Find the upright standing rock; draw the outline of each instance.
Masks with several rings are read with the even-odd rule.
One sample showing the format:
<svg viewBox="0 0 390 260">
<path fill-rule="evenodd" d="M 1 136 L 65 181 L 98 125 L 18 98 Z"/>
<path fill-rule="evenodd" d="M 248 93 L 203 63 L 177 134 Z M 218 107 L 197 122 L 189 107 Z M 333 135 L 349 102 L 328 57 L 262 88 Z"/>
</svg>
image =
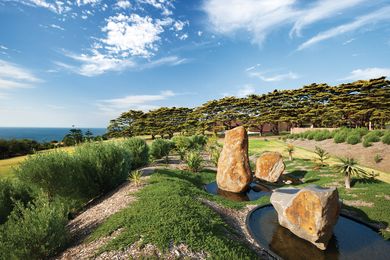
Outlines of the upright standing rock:
<svg viewBox="0 0 390 260">
<path fill-rule="evenodd" d="M 256 163 L 256 167 L 255 176 L 260 179 L 270 182 L 276 182 L 280 179 L 279 178 L 285 169 L 285 165 L 281 154 L 277 152 L 265 152 L 257 159 Z"/>
<path fill-rule="evenodd" d="M 216 179 L 218 187 L 223 190 L 237 193 L 245 191 L 248 187 L 252 180 L 252 176 L 249 164 L 248 153 L 248 140 L 247 133 L 244 127 L 240 126 L 226 132 L 225 137 L 224 144 L 218 163 L 218 167 Z"/>
<path fill-rule="evenodd" d="M 278 214 L 278 220 L 280 225 L 287 228 L 296 235 L 310 242 L 322 250 L 325 250 L 332 235 L 334 226 L 337 222 L 340 210 L 340 206 L 338 192 L 336 188 L 321 188 L 314 185 L 310 185 L 301 189 L 301 190 L 293 188 L 283 188 L 275 190 L 271 196 L 271 202 Z"/>
</svg>

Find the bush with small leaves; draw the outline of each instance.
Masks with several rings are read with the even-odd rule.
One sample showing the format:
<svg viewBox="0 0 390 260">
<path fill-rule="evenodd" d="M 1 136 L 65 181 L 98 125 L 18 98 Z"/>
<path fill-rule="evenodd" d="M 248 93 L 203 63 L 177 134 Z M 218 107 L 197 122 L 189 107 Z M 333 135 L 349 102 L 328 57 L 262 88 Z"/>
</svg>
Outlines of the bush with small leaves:
<svg viewBox="0 0 390 260">
<path fill-rule="evenodd" d="M 382 143 L 390 145 L 390 131 L 386 131 L 386 132 L 382 137 Z"/>
<path fill-rule="evenodd" d="M 184 136 L 176 136 L 172 138 L 173 145 L 174 143 L 175 150 L 179 155 L 181 160 L 184 160 L 185 158 L 186 153 L 190 150 L 192 145 L 192 141 L 191 138 Z"/>
<path fill-rule="evenodd" d="M 328 152 L 327 152 L 323 149 L 317 146 L 315 148 L 315 153 L 318 157 L 318 159 L 320 162 L 320 166 L 324 166 L 325 164 L 325 160 L 329 159 L 330 157 Z"/>
<path fill-rule="evenodd" d="M 334 142 L 337 143 L 342 143 L 346 141 L 348 134 L 346 131 L 339 131 L 335 133 L 333 139 L 334 137 Z"/>
<path fill-rule="evenodd" d="M 190 137 L 191 141 L 191 149 L 195 149 L 202 150 L 206 144 L 208 139 L 206 136 L 202 135 L 194 135 Z"/>
<path fill-rule="evenodd" d="M 18 180 L 0 179 L 0 224 L 3 224 L 5 222 L 15 206 L 15 203 L 20 202 L 25 205 L 32 200 L 31 188 L 29 188 Z"/>
<path fill-rule="evenodd" d="M 379 142 L 381 140 L 380 136 L 373 132 L 372 132 L 368 133 L 368 134 L 364 136 L 364 140 L 368 140 L 366 141 L 371 143 L 374 142 Z"/>
<path fill-rule="evenodd" d="M 198 151 L 192 151 L 188 153 L 186 157 L 186 162 L 188 167 L 190 171 L 194 172 L 198 172 L 202 169 L 203 159 L 203 158 L 200 152 Z"/>
<path fill-rule="evenodd" d="M 40 195 L 37 199 L 30 203 L 25 207 L 21 202 L 17 202 L 14 209 L 10 215 L 8 221 L 4 224 L 0 226 L 0 255 L 0 259 L 45 259 L 58 253 L 66 244 L 69 236 L 68 235 L 66 226 L 67 222 L 67 211 L 64 205 L 58 200 L 50 201 L 48 197 L 44 195 Z"/>
<path fill-rule="evenodd" d="M 362 143 L 363 147 L 368 147 L 372 146 L 372 143 L 368 141 L 368 140 L 364 138 Z"/>
<path fill-rule="evenodd" d="M 375 164 L 376 163 L 380 163 L 383 159 L 383 158 L 380 154 L 376 154 L 374 157 Z"/>
<path fill-rule="evenodd" d="M 131 163 L 132 169 L 136 169 L 143 166 L 147 165 L 149 161 L 149 148 L 145 140 L 140 138 L 135 137 L 127 139 L 122 143 L 124 147 L 131 155 Z"/>
<path fill-rule="evenodd" d="M 357 134 L 351 134 L 347 136 L 346 142 L 349 144 L 355 145 L 356 144 L 360 142 L 361 141 L 361 137 Z"/>
<path fill-rule="evenodd" d="M 156 141 L 155 139 L 151 145 L 150 149 L 150 153 L 151 155 L 154 159 L 158 159 L 165 158 L 166 163 L 168 163 L 168 156 L 174 146 L 172 141 L 164 139 L 156 139 Z"/>
</svg>

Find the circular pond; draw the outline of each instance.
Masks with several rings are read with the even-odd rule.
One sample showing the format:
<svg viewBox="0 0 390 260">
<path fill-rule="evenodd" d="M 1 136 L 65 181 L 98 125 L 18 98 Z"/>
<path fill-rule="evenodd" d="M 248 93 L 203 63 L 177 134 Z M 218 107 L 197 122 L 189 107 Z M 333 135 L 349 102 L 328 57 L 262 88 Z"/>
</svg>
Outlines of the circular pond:
<svg viewBox="0 0 390 260">
<path fill-rule="evenodd" d="M 251 183 L 249 188 L 246 192 L 240 193 L 235 193 L 226 191 L 219 189 L 215 181 L 206 185 L 205 186 L 205 190 L 209 193 L 216 195 L 219 195 L 227 199 L 235 201 L 249 201 L 256 200 L 261 197 L 266 195 L 270 196 L 271 189 L 264 185 L 263 185 L 256 183 Z"/>
<path fill-rule="evenodd" d="M 296 236 L 287 229 L 279 225 L 276 212 L 271 204 L 263 207 L 259 207 L 250 212 L 247 218 L 247 227 L 252 236 L 261 246 L 284 259 L 355 259 L 389 259 L 390 247 L 390 243 L 382 238 L 377 232 L 365 225 L 343 216 L 340 216 L 338 221 L 334 229 L 333 235 L 326 250 L 322 251 L 310 243 Z"/>
</svg>

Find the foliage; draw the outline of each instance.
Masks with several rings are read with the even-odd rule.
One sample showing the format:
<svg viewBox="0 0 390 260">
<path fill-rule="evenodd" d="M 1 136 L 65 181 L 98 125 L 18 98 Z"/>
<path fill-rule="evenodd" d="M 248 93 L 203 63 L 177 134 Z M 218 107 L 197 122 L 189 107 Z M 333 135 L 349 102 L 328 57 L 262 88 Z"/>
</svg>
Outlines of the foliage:
<svg viewBox="0 0 390 260">
<path fill-rule="evenodd" d="M 31 192 L 29 188 L 18 181 L 13 181 L 6 179 L 0 179 L 0 224 L 3 224 L 7 219 L 10 214 L 14 208 L 17 202 L 23 203 L 25 205 L 32 200 Z"/>
<path fill-rule="evenodd" d="M 337 143 L 342 143 L 346 141 L 348 134 L 349 133 L 345 130 L 339 130 L 341 131 L 337 131 L 334 135 L 334 142 Z"/>
<path fill-rule="evenodd" d="M 191 149 L 202 150 L 206 144 L 208 139 L 206 136 L 202 135 L 194 135 L 190 137 L 191 145 Z"/>
<path fill-rule="evenodd" d="M 190 138 L 185 136 L 176 136 L 172 138 L 172 141 L 175 147 L 176 152 L 179 154 L 181 160 L 184 160 L 186 155 L 187 151 L 191 149 L 192 143 Z"/>
<path fill-rule="evenodd" d="M 390 145 L 390 131 L 385 131 L 387 132 L 383 135 L 382 139 L 382 143 Z"/>
<path fill-rule="evenodd" d="M 345 158 L 339 158 L 340 163 L 339 164 L 335 166 L 336 171 L 340 172 L 341 174 L 345 176 L 345 184 L 346 188 L 350 188 L 350 178 L 354 176 L 363 179 L 371 179 L 375 177 L 375 174 L 371 173 L 369 173 L 365 170 L 361 168 L 358 166 L 358 162 L 353 158 L 349 157 Z"/>
<path fill-rule="evenodd" d="M 189 169 L 193 172 L 198 172 L 201 170 L 203 162 L 203 158 L 200 152 L 198 151 L 192 151 L 188 153 L 186 157 L 186 162 Z"/>
<path fill-rule="evenodd" d="M 40 143 L 36 141 L 27 139 L 12 139 L 10 140 L 0 139 L 0 159 L 4 159 L 23 155 L 32 154 L 37 151 L 53 148 L 53 144 L 51 143 Z"/>
<path fill-rule="evenodd" d="M 87 143 L 76 147 L 75 152 L 71 154 L 61 151 L 52 151 L 47 153 L 34 155 L 22 162 L 16 170 L 16 175 L 23 183 L 41 189 L 51 198 L 58 196 L 70 199 L 76 201 L 85 201 L 104 193 L 115 187 L 126 179 L 131 168 L 131 160 L 130 153 L 120 146 L 113 143 Z"/>
<path fill-rule="evenodd" d="M 349 144 L 355 145 L 356 144 L 360 142 L 361 141 L 361 137 L 357 134 L 351 134 L 347 136 L 346 142 Z"/>
<path fill-rule="evenodd" d="M 199 179 L 204 175 L 177 171 L 160 171 L 150 176 L 150 184 L 136 194 L 138 199 L 129 207 L 113 215 L 94 232 L 91 239 L 97 239 L 102 236 L 108 235 L 119 228 L 123 228 L 122 232 L 105 246 L 102 250 L 122 249 L 142 238 L 143 244 L 150 243 L 155 245 L 162 251 L 167 251 L 172 244 L 184 243 L 193 251 L 206 251 L 212 259 L 255 259 L 259 257 L 241 242 L 231 238 L 235 231 L 226 224 L 221 217 L 197 198 L 201 196 L 207 196 L 202 189 L 202 183 Z"/>
<path fill-rule="evenodd" d="M 50 202 L 48 198 L 44 196 L 39 196 L 33 203 L 29 203 L 26 208 L 21 202 L 17 202 L 7 222 L 0 226 L 1 235 L 0 240 L 0 259 L 44 259 L 53 255 L 63 248 L 67 241 L 68 237 L 66 226 L 67 220 L 65 207 L 58 200 Z"/>
<path fill-rule="evenodd" d="M 374 157 L 375 164 L 376 163 L 380 163 L 383 159 L 383 158 L 380 154 L 376 154 Z"/>
<path fill-rule="evenodd" d="M 151 145 L 150 150 L 150 152 L 151 156 L 155 159 L 160 159 L 164 157 L 165 157 L 166 162 L 168 162 L 168 156 L 173 147 L 173 143 L 169 140 L 163 139 L 156 139 L 156 141 L 155 139 Z"/>
<path fill-rule="evenodd" d="M 364 138 L 362 143 L 363 147 L 369 147 L 373 144 L 372 143 L 368 141 L 368 140 Z"/>
<path fill-rule="evenodd" d="M 136 186 L 139 186 L 140 185 L 142 181 L 141 176 L 142 178 L 142 172 L 138 170 L 133 171 L 130 175 L 130 179 L 132 183 L 133 182 Z"/>
<path fill-rule="evenodd" d="M 113 143 L 105 143 L 101 142 L 99 143 L 87 143 L 81 146 L 76 147 L 74 154 L 74 157 L 80 165 L 81 169 L 78 173 L 79 177 L 81 175 L 83 179 L 80 182 L 84 184 L 79 188 L 82 190 L 88 187 L 93 189 L 87 189 L 95 195 L 99 195 L 108 192 L 127 179 L 129 173 L 132 167 L 131 152 L 120 145 Z"/>
<path fill-rule="evenodd" d="M 149 148 L 145 140 L 144 140 L 140 138 L 134 138 L 129 138 L 122 142 L 123 145 L 126 150 L 130 153 L 131 157 L 131 163 L 132 169 L 134 169 L 147 165 L 147 164 L 149 160 Z"/>
<path fill-rule="evenodd" d="M 216 133 L 231 129 L 242 124 L 256 130 L 262 135 L 266 126 L 270 127 L 273 134 L 279 134 L 279 123 L 286 123 L 290 127 L 296 126 L 300 127 L 310 125 L 317 127 L 347 127 L 352 128 L 361 127 L 354 131 L 361 137 L 367 133 L 366 127 L 370 124 L 375 128 L 384 128 L 386 123 L 390 121 L 390 100 L 389 96 L 390 81 L 383 77 L 375 79 L 358 81 L 337 86 L 332 86 L 325 84 L 310 84 L 294 90 L 278 90 L 262 95 L 250 95 L 243 98 L 227 97 L 217 100 L 211 100 L 194 109 L 182 108 L 162 108 L 145 113 L 131 110 L 123 114 L 118 118 L 111 121 L 108 132 L 117 136 L 126 136 L 130 133 L 149 134 L 154 138 L 156 135 L 172 137 L 174 132 L 183 132 L 187 133 L 197 131 L 203 133 L 207 131 Z M 309 133 L 305 136 L 300 136 L 300 138 L 321 140 L 328 139 L 330 134 L 325 132 L 319 133 Z M 344 133 L 339 133 L 335 139 L 336 143 L 344 142 L 347 137 Z"/>
<path fill-rule="evenodd" d="M 206 152 L 209 154 L 209 158 L 212 163 L 216 166 L 218 165 L 218 161 L 222 150 L 222 145 L 218 143 L 218 139 L 217 136 L 214 136 L 210 138 L 209 137 L 206 146 Z"/>
<path fill-rule="evenodd" d="M 381 139 L 380 131 L 372 131 L 374 132 L 369 132 L 368 134 L 364 136 L 364 140 L 366 140 L 371 143 L 374 142 L 379 142 Z"/>
<path fill-rule="evenodd" d="M 320 161 L 321 166 L 324 166 L 325 165 L 325 161 L 330 158 L 329 153 L 325 150 L 320 147 L 316 146 L 315 147 L 315 151 L 314 151 L 317 156 L 318 156 L 318 160 Z"/>
</svg>

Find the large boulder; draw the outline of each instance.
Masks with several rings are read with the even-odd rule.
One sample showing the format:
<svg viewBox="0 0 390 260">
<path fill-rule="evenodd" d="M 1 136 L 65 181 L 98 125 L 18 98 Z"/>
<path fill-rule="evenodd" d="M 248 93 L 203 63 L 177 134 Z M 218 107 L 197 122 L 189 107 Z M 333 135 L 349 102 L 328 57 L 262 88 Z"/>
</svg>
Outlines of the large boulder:
<svg viewBox="0 0 390 260">
<path fill-rule="evenodd" d="M 218 166 L 216 179 L 218 187 L 223 190 L 238 193 L 247 190 L 252 180 L 252 176 L 249 164 L 248 155 L 248 140 L 247 133 L 244 127 L 240 126 L 226 132 L 225 135 L 224 145 L 218 161 Z"/>
<path fill-rule="evenodd" d="M 277 182 L 284 171 L 285 169 L 285 165 L 281 154 L 277 152 L 265 152 L 257 159 L 256 163 L 256 167 L 255 176 L 259 179 L 264 180 L 270 182 Z"/>
<path fill-rule="evenodd" d="M 301 189 L 289 188 L 282 188 L 275 190 L 271 196 L 271 202 L 277 212 L 279 224 L 288 229 L 297 236 L 310 242 L 322 250 L 325 250 L 332 235 L 334 226 L 337 222 L 340 210 L 340 206 L 338 192 L 336 188 L 321 188 L 314 185 L 310 185 Z"/>
</svg>

